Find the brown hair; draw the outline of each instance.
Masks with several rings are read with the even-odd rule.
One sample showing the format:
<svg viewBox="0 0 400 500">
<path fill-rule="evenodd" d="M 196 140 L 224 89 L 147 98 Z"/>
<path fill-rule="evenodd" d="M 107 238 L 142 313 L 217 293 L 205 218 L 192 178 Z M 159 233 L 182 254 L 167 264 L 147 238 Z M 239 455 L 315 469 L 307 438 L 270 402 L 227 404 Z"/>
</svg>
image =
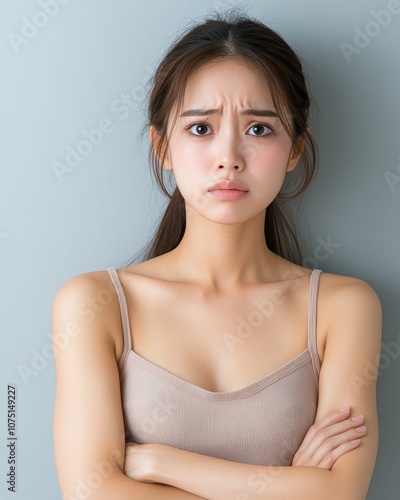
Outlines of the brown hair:
<svg viewBox="0 0 400 500">
<path fill-rule="evenodd" d="M 168 142 L 167 132 L 173 108 L 177 105 L 177 110 L 181 107 L 188 78 L 193 71 L 210 61 L 232 58 L 249 63 L 262 72 L 266 77 L 276 111 L 295 148 L 301 143 L 302 152 L 298 164 L 294 170 L 287 173 L 282 189 L 266 210 L 264 230 L 266 244 L 271 251 L 294 263 L 301 264 L 302 256 L 295 229 L 292 225 L 285 204 L 301 195 L 309 185 L 315 173 L 317 162 L 317 149 L 308 127 L 310 100 L 300 60 L 291 47 L 274 31 L 261 22 L 233 9 L 227 12 L 210 17 L 203 22 L 188 28 L 171 47 L 164 56 L 151 80 L 151 89 L 149 94 L 148 121 L 143 130 L 153 125 L 159 139 L 155 148 L 150 144 L 149 159 L 155 179 L 161 190 L 170 200 L 163 216 L 151 240 L 143 250 L 143 260 L 148 260 L 173 250 L 180 242 L 185 232 L 186 212 L 184 199 L 176 186 L 172 196 L 166 188 L 163 177 L 163 168 Z M 296 188 L 284 194 L 284 189 L 292 185 Z"/>
</svg>

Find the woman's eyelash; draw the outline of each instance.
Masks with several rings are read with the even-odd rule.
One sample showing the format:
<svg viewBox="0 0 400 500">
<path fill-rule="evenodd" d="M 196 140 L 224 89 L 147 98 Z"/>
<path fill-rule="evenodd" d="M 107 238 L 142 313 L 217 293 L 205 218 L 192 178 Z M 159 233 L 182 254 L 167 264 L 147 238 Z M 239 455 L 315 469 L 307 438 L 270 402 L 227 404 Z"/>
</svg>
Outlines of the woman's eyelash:
<svg viewBox="0 0 400 500">
<path fill-rule="evenodd" d="M 256 126 L 264 126 L 268 128 L 271 132 L 271 133 L 274 132 L 274 128 L 271 124 L 264 122 L 257 122 L 250 126 L 249 129 L 250 129 Z M 207 127 L 211 129 L 211 127 L 208 123 L 202 122 L 194 122 L 185 127 L 187 131 L 191 131 L 189 130 L 196 125 L 199 125 Z M 208 135 L 209 134 L 191 134 L 195 137 L 200 137 Z M 260 137 L 266 137 L 272 134 L 268 133 L 270 134 L 259 136 Z M 253 136 L 257 137 L 257 134 Z"/>
<path fill-rule="evenodd" d="M 211 129 L 211 126 L 208 124 L 204 122 L 194 122 L 186 127 L 186 130 L 189 131 L 190 131 L 190 129 L 196 125 L 199 126 L 205 126 Z M 193 136 L 197 137 L 201 137 L 205 134 L 192 134 Z"/>
<path fill-rule="evenodd" d="M 270 129 L 272 133 L 273 131 L 274 133 L 274 127 L 268 123 L 264 122 L 260 122 L 253 124 L 250 128 L 260 125 L 264 126 Z"/>
</svg>

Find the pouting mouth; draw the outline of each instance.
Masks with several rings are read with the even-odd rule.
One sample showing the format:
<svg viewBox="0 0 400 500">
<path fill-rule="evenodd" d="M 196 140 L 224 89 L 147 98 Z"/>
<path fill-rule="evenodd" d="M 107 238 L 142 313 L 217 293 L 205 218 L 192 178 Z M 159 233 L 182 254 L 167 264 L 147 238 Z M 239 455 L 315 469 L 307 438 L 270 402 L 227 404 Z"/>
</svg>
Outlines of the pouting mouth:
<svg viewBox="0 0 400 500">
<path fill-rule="evenodd" d="M 247 192 L 248 190 L 246 185 L 238 181 L 232 180 L 223 180 L 210 187 L 209 191 L 218 190 L 235 190 Z"/>
</svg>

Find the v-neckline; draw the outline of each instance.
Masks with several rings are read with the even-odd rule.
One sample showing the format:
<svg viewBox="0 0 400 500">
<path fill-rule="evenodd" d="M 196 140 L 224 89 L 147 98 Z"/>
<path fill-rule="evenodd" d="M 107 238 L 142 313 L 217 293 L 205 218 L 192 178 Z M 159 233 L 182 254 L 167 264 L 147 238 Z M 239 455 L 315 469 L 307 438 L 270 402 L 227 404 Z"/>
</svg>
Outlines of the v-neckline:
<svg viewBox="0 0 400 500">
<path fill-rule="evenodd" d="M 165 381 L 178 387 L 187 392 L 211 399 L 221 399 L 225 400 L 232 399 L 238 399 L 249 396 L 261 390 L 265 387 L 283 378 L 307 363 L 311 362 L 311 357 L 309 347 L 308 347 L 293 358 L 276 369 L 257 380 L 241 388 L 230 391 L 210 391 L 202 387 L 192 383 L 178 376 L 154 363 L 138 354 L 132 349 L 128 350 L 123 369 L 123 374 L 125 373 L 130 357 L 133 357 L 133 364 L 144 370 Z"/>
<path fill-rule="evenodd" d="M 114 268 L 108 268 L 114 271 L 120 289 L 121 295 L 120 299 L 125 304 L 120 304 L 126 315 L 123 319 L 124 328 L 128 337 L 129 347 L 126 352 L 124 359 L 119 359 L 120 373 L 120 382 L 122 382 L 128 360 L 133 359 L 133 364 L 165 381 L 176 386 L 189 393 L 195 394 L 210 399 L 220 399 L 224 400 L 245 398 L 261 390 L 265 387 L 283 378 L 307 363 L 310 363 L 312 372 L 314 372 L 315 380 L 318 388 L 318 364 L 317 353 L 313 353 L 311 347 L 310 329 L 316 328 L 316 325 L 311 326 L 313 312 L 309 309 L 315 305 L 317 289 L 313 289 L 313 277 L 314 273 L 320 273 L 323 271 L 317 268 L 312 270 L 310 274 L 309 287 L 307 341 L 307 347 L 301 352 L 293 358 L 276 369 L 268 373 L 259 379 L 241 388 L 231 391 L 210 391 L 202 387 L 192 383 L 178 376 L 147 359 L 135 352 L 132 348 L 132 341 L 130 324 L 125 295 L 120 280 L 117 270 Z"/>
</svg>

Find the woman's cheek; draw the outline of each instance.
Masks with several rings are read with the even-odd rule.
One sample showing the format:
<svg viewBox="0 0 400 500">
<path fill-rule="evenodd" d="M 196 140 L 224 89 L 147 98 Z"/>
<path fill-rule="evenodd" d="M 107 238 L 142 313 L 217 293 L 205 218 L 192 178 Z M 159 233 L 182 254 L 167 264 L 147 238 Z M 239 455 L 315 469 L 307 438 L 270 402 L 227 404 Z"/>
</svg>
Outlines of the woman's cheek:
<svg viewBox="0 0 400 500">
<path fill-rule="evenodd" d="M 254 176 L 257 180 L 260 186 L 265 185 L 265 193 L 272 201 L 278 194 L 281 188 L 285 178 L 288 159 L 288 153 L 279 149 L 274 150 L 270 149 L 271 150 L 265 151 L 258 155 L 256 161 L 253 165 Z"/>
<path fill-rule="evenodd" d="M 255 161 L 258 166 L 262 167 L 269 172 L 267 173 L 280 172 L 282 169 L 285 173 L 288 160 L 288 152 L 279 148 L 271 148 L 260 151 Z"/>
<path fill-rule="evenodd" d="M 279 142 L 275 142 L 277 143 L 264 145 L 263 147 L 259 146 L 255 160 L 258 165 L 263 165 L 268 167 L 271 169 L 280 169 L 286 166 L 288 159 L 289 151 Z"/>
<path fill-rule="evenodd" d="M 174 159 L 173 168 L 173 172 L 176 184 L 180 191 L 184 199 L 188 201 L 192 205 L 199 206 L 199 208 L 204 205 L 205 200 L 204 185 L 208 186 L 205 172 L 201 169 L 201 163 L 198 158 L 194 157 L 191 153 L 187 155 L 180 155 L 180 157 Z"/>
</svg>

